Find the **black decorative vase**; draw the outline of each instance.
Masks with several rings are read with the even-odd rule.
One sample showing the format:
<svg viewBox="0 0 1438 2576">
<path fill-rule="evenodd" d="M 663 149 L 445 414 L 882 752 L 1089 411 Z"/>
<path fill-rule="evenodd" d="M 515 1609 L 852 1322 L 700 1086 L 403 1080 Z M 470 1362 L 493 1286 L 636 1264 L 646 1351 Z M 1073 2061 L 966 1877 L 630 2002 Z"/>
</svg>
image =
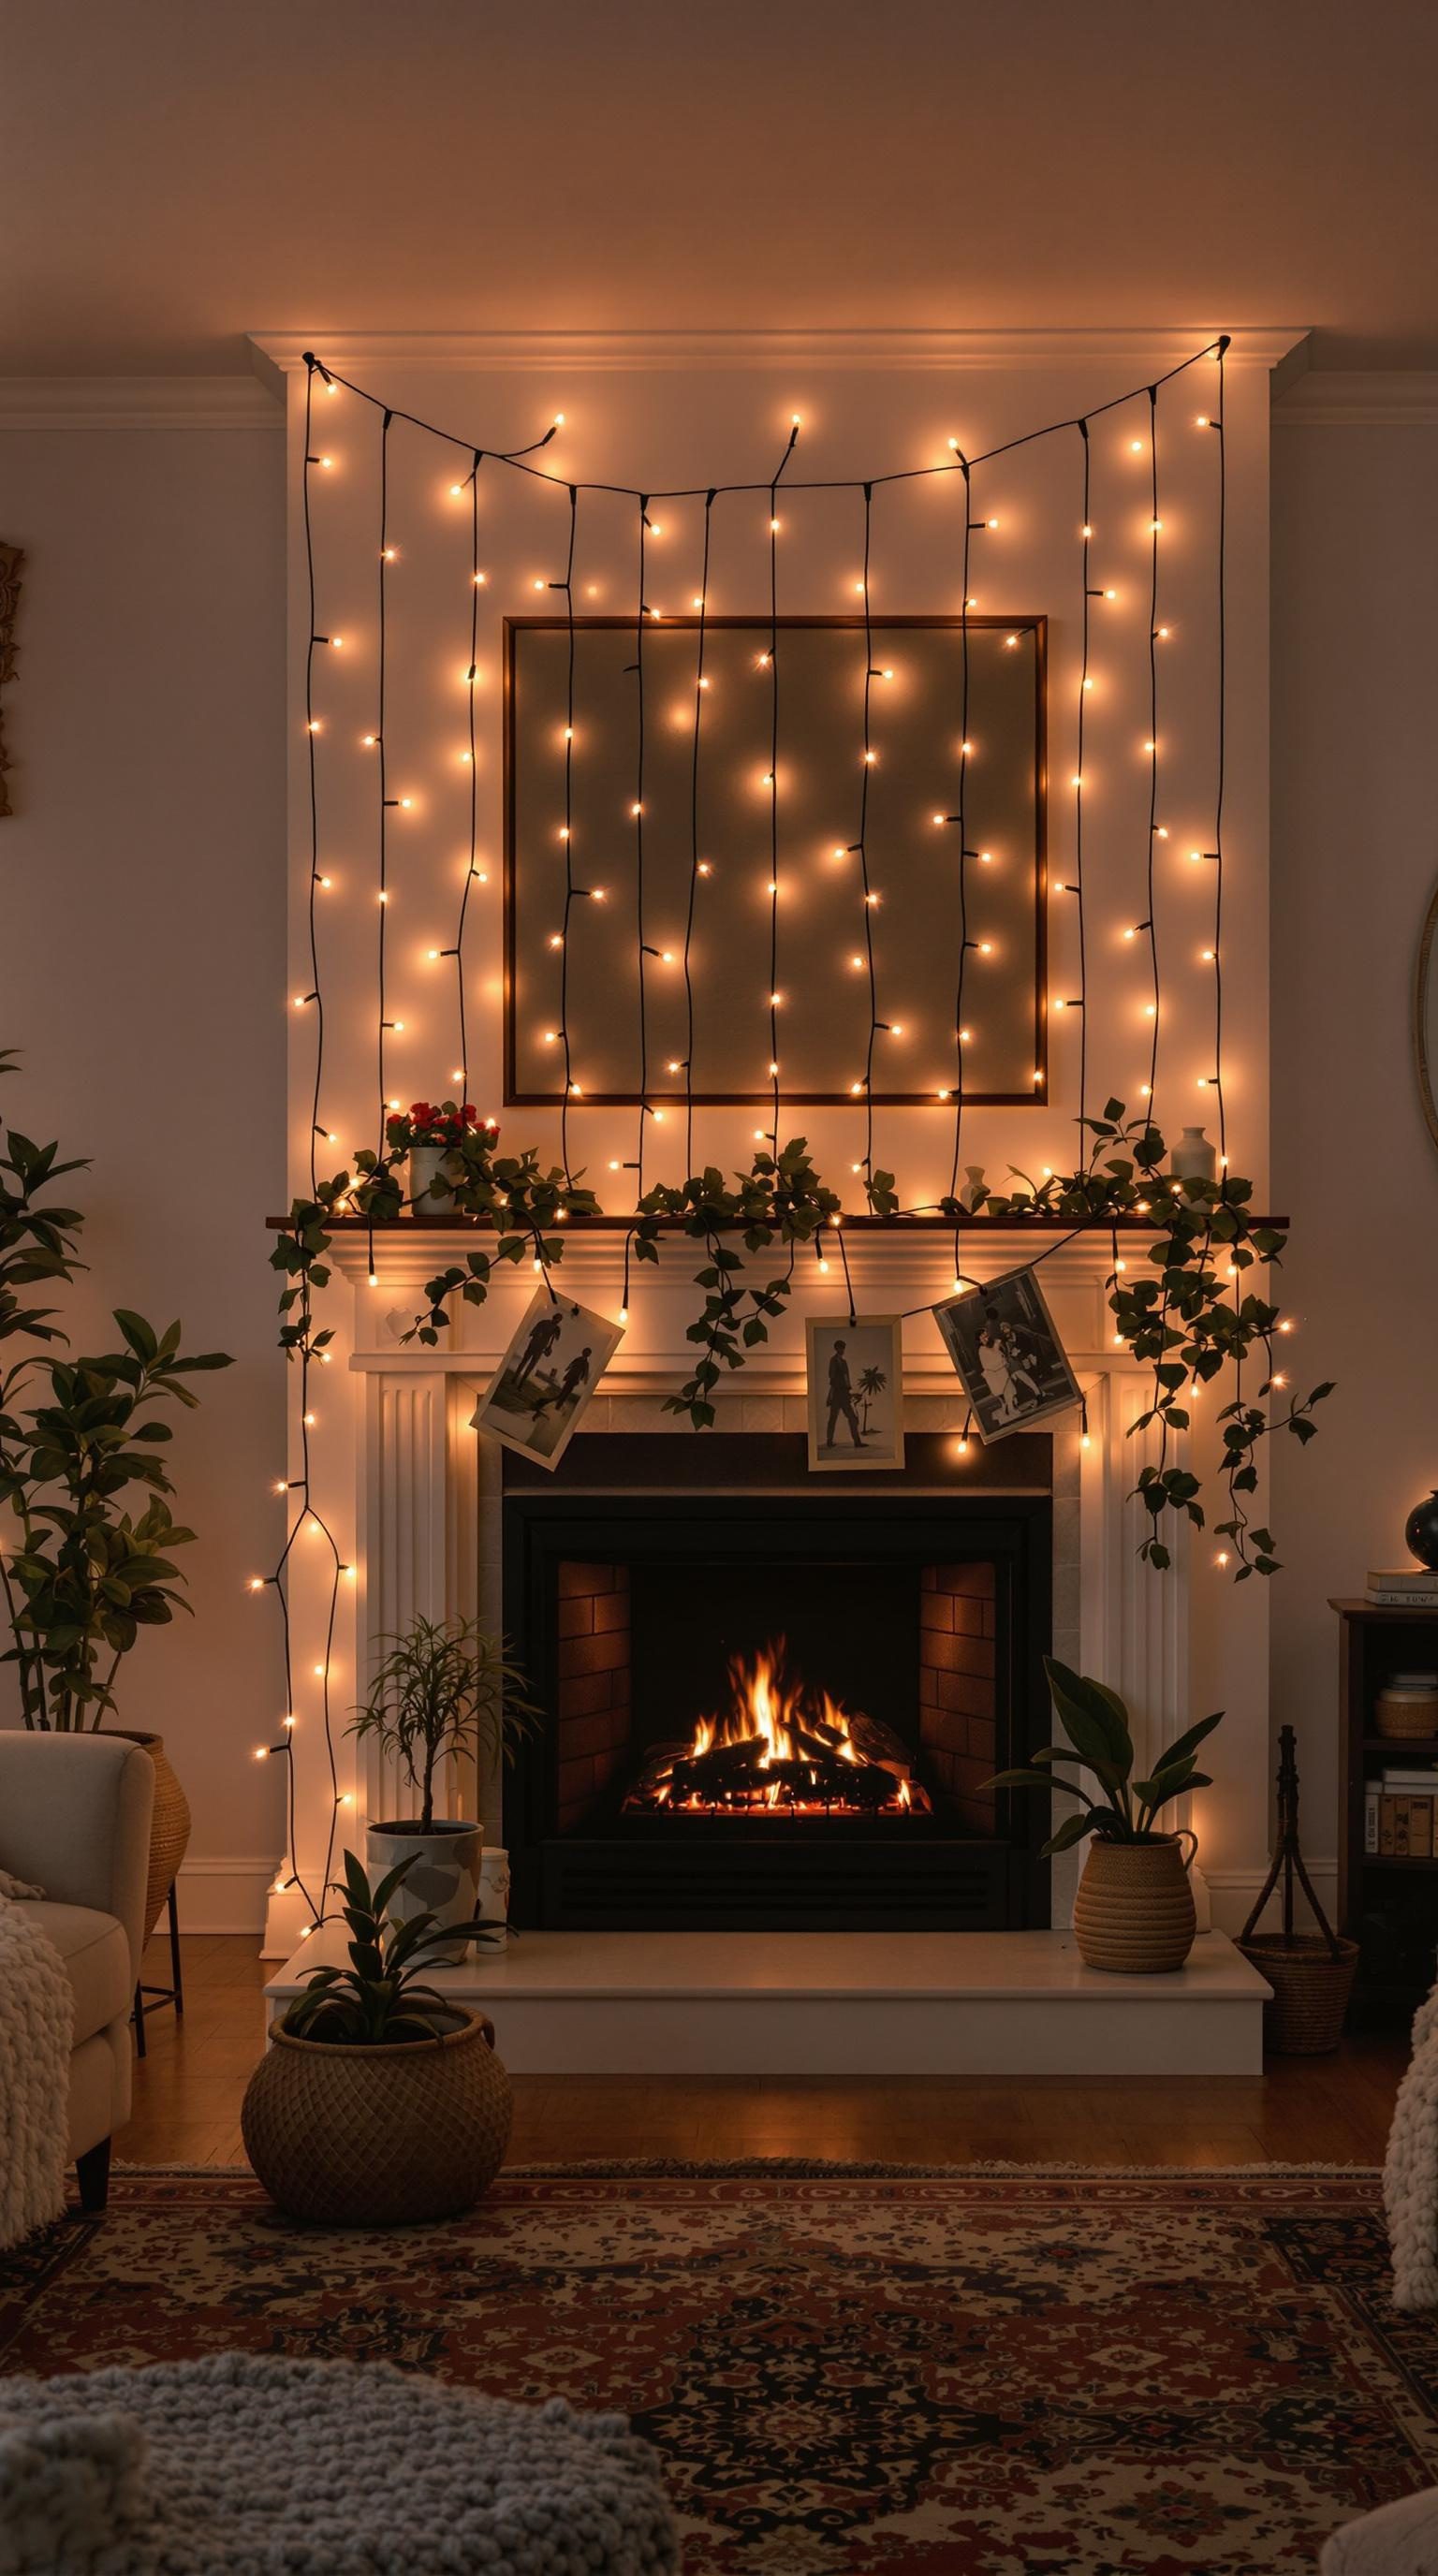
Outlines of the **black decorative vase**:
<svg viewBox="0 0 1438 2576">
<path fill-rule="evenodd" d="M 1405 1523 L 1405 1539 L 1410 1550 L 1419 1563 L 1432 1570 L 1438 1570 L 1438 1488 L 1428 1499 L 1414 1508 Z"/>
</svg>

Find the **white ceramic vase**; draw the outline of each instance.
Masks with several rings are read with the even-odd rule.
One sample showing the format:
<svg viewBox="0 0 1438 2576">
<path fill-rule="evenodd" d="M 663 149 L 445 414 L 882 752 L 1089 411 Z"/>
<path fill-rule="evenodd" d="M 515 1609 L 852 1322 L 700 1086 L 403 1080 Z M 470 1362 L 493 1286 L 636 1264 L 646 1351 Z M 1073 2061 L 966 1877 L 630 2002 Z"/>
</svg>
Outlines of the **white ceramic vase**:
<svg viewBox="0 0 1438 2576">
<path fill-rule="evenodd" d="M 1216 1177 L 1217 1157 L 1215 1145 L 1207 1138 L 1203 1126 L 1186 1126 L 1170 1154 L 1170 1168 L 1175 1177 L 1182 1179 L 1212 1180 Z"/>
<path fill-rule="evenodd" d="M 478 1915 L 483 1842 L 483 1825 L 436 1820 L 427 1832 L 411 1820 L 367 1824 L 367 1853 L 372 1877 L 386 1873 L 407 1858 L 414 1863 L 386 1910 L 391 1918 L 401 1923 L 420 1913 L 432 1913 L 442 1927 L 467 1923 Z M 432 1955 L 436 1963 L 460 1964 L 469 1945 L 461 1940 Z"/>
<path fill-rule="evenodd" d="M 453 1206 L 453 1194 L 449 1184 L 438 1177 L 447 1150 L 444 1146 L 416 1145 L 410 1148 L 408 1162 L 411 1213 L 435 1216 L 451 1213 Z"/>
</svg>

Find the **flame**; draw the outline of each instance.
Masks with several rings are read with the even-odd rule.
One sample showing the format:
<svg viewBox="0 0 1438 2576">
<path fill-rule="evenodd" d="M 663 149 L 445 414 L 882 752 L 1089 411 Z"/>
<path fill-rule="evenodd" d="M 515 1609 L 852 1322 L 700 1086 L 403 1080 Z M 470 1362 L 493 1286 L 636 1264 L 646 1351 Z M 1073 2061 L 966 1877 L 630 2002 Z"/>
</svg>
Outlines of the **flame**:
<svg viewBox="0 0 1438 2576">
<path fill-rule="evenodd" d="M 834 1756 L 853 1764 L 861 1760 L 852 1741 L 847 1714 L 826 1689 L 811 1690 L 804 1682 L 787 1680 L 785 1672 L 786 1640 L 780 1636 L 748 1658 L 741 1654 L 729 1658 L 731 1697 L 728 1709 L 721 1716 L 701 1718 L 697 1723 L 691 1752 L 698 1757 L 709 1750 L 759 1740 L 758 1768 L 767 1771 L 777 1761 L 792 1761 L 801 1755 L 795 1729 L 820 1737 Z"/>
</svg>

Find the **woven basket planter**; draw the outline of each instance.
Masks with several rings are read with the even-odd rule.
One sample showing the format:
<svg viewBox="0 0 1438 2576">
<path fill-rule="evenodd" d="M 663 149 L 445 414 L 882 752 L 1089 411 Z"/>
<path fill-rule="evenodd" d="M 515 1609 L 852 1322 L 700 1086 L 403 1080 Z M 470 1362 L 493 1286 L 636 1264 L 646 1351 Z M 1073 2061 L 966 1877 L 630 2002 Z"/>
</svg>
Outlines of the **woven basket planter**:
<svg viewBox="0 0 1438 2576">
<path fill-rule="evenodd" d="M 461 2027 L 435 2041 L 371 2045 L 339 2045 L 301 2039 L 274 2028 L 265 2056 L 250 2078 L 241 2114 L 245 2149 L 260 2181 L 284 2211 L 311 2224 L 345 2227 L 383 2227 L 430 2222 L 459 2215 L 481 2197 L 502 2165 L 512 2124 L 510 2079 L 493 2049 L 493 2026 L 481 2015 L 465 2015 Z"/>
<path fill-rule="evenodd" d="M 1275 1934 L 1239 1938 L 1236 1946 L 1273 1990 L 1273 2001 L 1264 2007 L 1264 2044 L 1271 2052 L 1287 2054 L 1324 2054 L 1337 2049 L 1359 1961 L 1359 1943 L 1340 1936 L 1335 1960 L 1324 1937 Z"/>
<path fill-rule="evenodd" d="M 145 1939 L 149 1938 L 164 1909 L 169 1890 L 176 1878 L 188 1844 L 191 1828 L 191 1814 L 183 1787 L 166 1754 L 163 1736 L 131 1730 L 103 1729 L 104 1733 L 135 1743 L 150 1755 L 156 1774 L 145 1906 Z"/>
<path fill-rule="evenodd" d="M 1180 1843 L 1192 1836 L 1169 1835 L 1147 1843 L 1124 1844 L 1092 1837 L 1074 1908 L 1074 1933 L 1086 1965 L 1113 1973 L 1165 1973 L 1182 1968 L 1196 1935 L 1196 1914 L 1187 1872 L 1192 1852 L 1185 1858 Z"/>
</svg>

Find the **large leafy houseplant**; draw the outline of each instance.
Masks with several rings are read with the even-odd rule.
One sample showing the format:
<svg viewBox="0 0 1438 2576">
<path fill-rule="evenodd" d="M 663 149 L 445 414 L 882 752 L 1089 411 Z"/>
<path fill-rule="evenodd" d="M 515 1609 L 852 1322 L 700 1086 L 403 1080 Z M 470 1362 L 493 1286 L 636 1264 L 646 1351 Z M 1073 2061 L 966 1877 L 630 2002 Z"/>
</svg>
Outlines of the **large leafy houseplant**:
<svg viewBox="0 0 1438 2576">
<path fill-rule="evenodd" d="M 1197 1770 L 1196 1749 L 1221 1722 L 1221 1711 L 1201 1719 L 1166 1747 L 1150 1777 L 1134 1781 L 1135 1752 L 1126 1704 L 1112 1688 L 1047 1656 L 1044 1661 L 1054 1708 L 1069 1743 L 1041 1748 L 1027 1765 L 996 1774 L 989 1786 L 1034 1789 L 1050 1795 L 1056 1789 L 1080 1801 L 1080 1811 L 1066 1817 L 1043 1847 L 1045 1857 L 1064 1851 L 1092 1834 L 1111 1844 L 1145 1845 L 1173 1839 L 1154 1822 L 1163 1807 L 1188 1791 L 1210 1785 L 1210 1775 Z M 1066 1771 L 1089 1771 L 1102 1792 L 1096 1798 Z"/>
<path fill-rule="evenodd" d="M 161 1415 L 168 1405 L 196 1403 L 183 1378 L 230 1365 L 226 1354 L 182 1354 L 178 1322 L 161 1335 L 129 1310 L 115 1310 L 124 1350 L 63 1361 L 22 1346 L 65 1341 L 53 1307 L 28 1303 L 28 1290 L 72 1281 L 82 1214 L 49 1198 L 55 1183 L 84 1164 L 60 1161 L 56 1144 L 39 1145 L 12 1126 L 0 1128 L 0 1344 L 20 1342 L 20 1358 L 0 1368 L 0 1508 L 9 1524 L 0 1554 L 0 1578 L 14 1642 L 0 1659 L 17 1669 L 23 1719 L 32 1728 L 65 1731 L 97 1727 L 114 1706 L 114 1674 L 143 1627 L 167 1623 L 184 1603 L 170 1551 L 194 1537 L 173 1521 L 166 1498 L 174 1489 L 154 1451 L 172 1436 Z M 0 1074 L 16 1070 L 15 1056 L 0 1053 Z M 136 1488 L 149 1497 L 135 1510 Z"/>
</svg>

